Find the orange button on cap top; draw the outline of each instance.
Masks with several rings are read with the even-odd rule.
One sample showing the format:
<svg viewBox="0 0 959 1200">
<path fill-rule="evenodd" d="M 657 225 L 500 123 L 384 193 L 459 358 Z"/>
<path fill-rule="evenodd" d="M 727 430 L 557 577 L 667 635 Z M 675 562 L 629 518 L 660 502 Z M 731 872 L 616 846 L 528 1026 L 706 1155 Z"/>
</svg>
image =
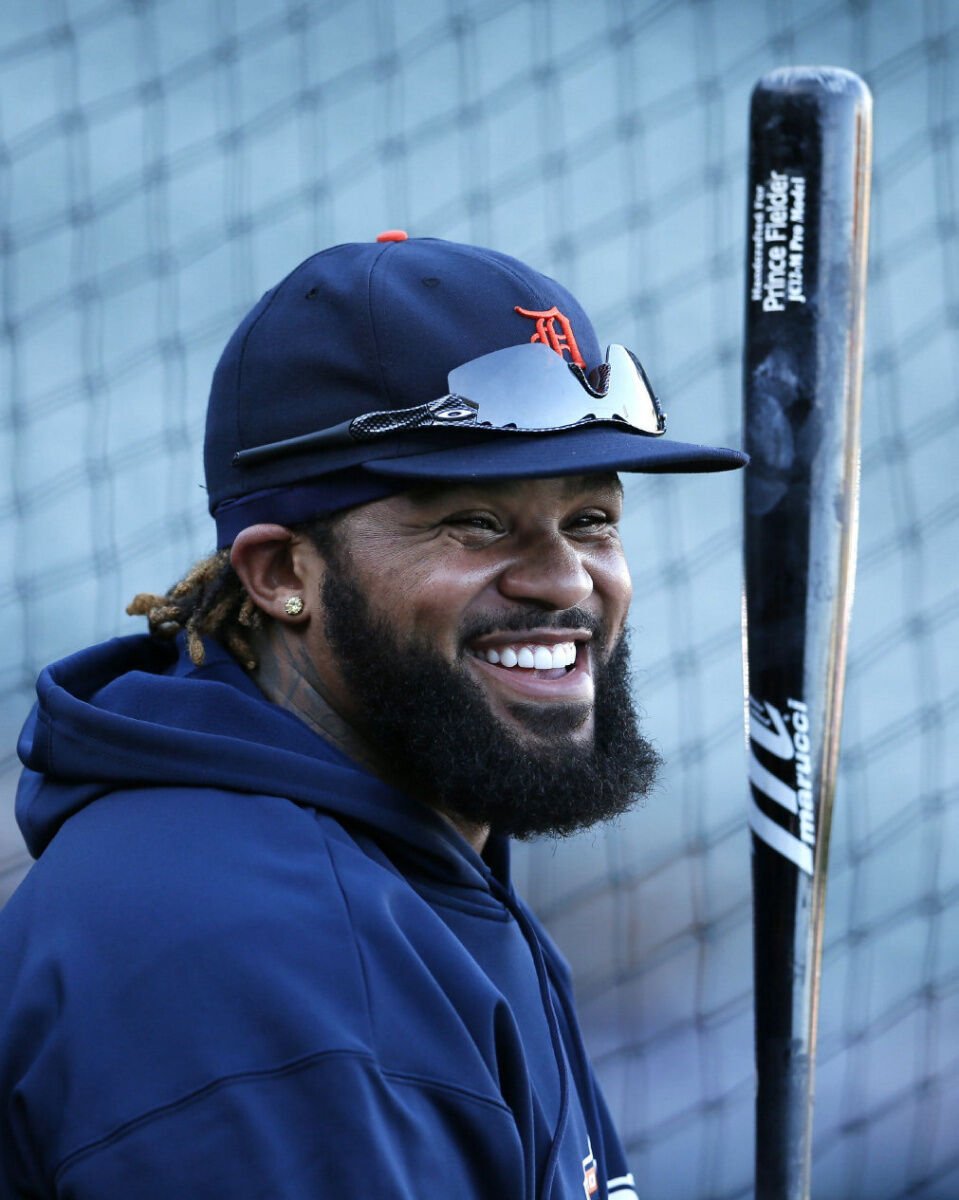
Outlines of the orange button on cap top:
<svg viewBox="0 0 959 1200">
<path fill-rule="evenodd" d="M 384 231 L 377 235 L 376 240 L 379 243 L 394 242 L 401 242 L 408 239 L 408 235 L 406 231 L 399 229 L 393 229 Z"/>
</svg>

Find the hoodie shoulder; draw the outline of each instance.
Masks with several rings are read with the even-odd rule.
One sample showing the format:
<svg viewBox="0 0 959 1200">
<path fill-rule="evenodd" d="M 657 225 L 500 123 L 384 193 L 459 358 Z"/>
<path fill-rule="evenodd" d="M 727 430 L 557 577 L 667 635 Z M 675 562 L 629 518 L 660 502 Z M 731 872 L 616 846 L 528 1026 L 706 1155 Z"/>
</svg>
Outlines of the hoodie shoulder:
<svg viewBox="0 0 959 1200">
<path fill-rule="evenodd" d="M 303 939 L 315 947 L 317 940 L 349 939 L 348 918 L 329 865 L 328 839 L 342 837 L 340 826 L 317 811 L 279 796 L 197 787 L 148 787 L 110 791 L 66 820 L 9 903 L 10 919 L 33 926 L 37 945 L 52 944 L 75 967 L 95 963 L 101 982 L 131 966 L 118 952 L 134 953 L 143 944 L 144 970 L 154 968 L 159 979 L 183 957 L 185 968 L 199 945 L 204 946 L 204 976 L 209 976 L 210 957 L 222 950 L 234 960 L 256 956 L 263 948 L 294 953 Z"/>
<path fill-rule="evenodd" d="M 64 1153 L 131 1118 L 235 1074 L 264 1071 L 318 1052 L 369 1054 L 368 1005 L 353 930 L 329 860 L 328 838 L 340 836 L 333 821 L 281 798 L 204 789 L 150 789 L 107 794 L 66 822 L 0 915 L 0 1097 L 29 1112 L 33 1136 L 52 1149 L 65 1137 Z M 67 1097 L 55 1094 L 63 1077 L 74 1081 Z"/>
</svg>

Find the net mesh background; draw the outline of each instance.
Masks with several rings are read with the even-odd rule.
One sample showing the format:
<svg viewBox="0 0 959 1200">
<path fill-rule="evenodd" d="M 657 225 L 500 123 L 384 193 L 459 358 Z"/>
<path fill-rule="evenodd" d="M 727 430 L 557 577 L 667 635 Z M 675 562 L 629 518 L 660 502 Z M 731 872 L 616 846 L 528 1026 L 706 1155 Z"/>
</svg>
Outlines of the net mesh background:
<svg viewBox="0 0 959 1200">
<path fill-rule="evenodd" d="M 876 145 L 864 408 L 860 557 L 828 901 L 814 1151 L 817 1196 L 944 1199 L 959 1195 L 959 771 L 959 529 L 957 162 L 959 11 L 949 0 L 650 0 L 584 4 L 566 0 L 254 0 L 35 0 L 0 12 L 0 164 L 3 580 L 0 895 L 8 895 L 28 865 L 13 821 L 16 734 L 43 664 L 90 641 L 142 627 L 122 613 L 135 591 L 165 587 L 213 543 L 200 470 L 204 403 L 213 364 L 233 325 L 263 290 L 315 249 L 393 228 L 496 246 L 556 275 L 584 301 L 602 338 L 626 342 L 643 358 L 679 438 L 738 445 L 748 91 L 760 73 L 781 63 L 828 62 L 860 71 L 875 91 Z M 648 477 L 629 480 L 625 539 L 634 565 L 637 690 L 668 767 L 654 795 L 618 827 L 518 854 L 518 882 L 573 962 L 586 1035 L 630 1153 L 642 1198 L 750 1196 L 754 1089 L 751 1036 L 750 895 L 740 656 L 740 481 L 734 477 Z"/>
</svg>

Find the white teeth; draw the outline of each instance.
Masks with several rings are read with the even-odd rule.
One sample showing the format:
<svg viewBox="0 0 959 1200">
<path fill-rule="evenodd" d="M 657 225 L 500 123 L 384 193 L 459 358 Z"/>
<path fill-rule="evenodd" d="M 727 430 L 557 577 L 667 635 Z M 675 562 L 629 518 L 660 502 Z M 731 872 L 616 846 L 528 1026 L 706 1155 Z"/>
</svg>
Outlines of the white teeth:
<svg viewBox="0 0 959 1200">
<path fill-rule="evenodd" d="M 576 644 L 571 642 L 549 646 L 533 644 L 514 646 L 506 646 L 498 650 L 492 648 L 476 652 L 479 657 L 492 664 L 510 668 L 518 667 L 523 669 L 550 670 L 575 665 L 577 654 Z"/>
</svg>

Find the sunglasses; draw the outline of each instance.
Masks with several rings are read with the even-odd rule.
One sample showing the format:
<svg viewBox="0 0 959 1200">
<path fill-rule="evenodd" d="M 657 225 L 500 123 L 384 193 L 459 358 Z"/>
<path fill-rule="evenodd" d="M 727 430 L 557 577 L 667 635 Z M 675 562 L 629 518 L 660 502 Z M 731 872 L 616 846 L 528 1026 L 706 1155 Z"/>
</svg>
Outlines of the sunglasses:
<svg viewBox="0 0 959 1200">
<path fill-rule="evenodd" d="M 625 346 L 610 344 L 604 362 L 588 374 L 540 342 L 503 348 L 463 364 L 448 374 L 449 393 L 438 399 L 411 407 L 366 413 L 326 429 L 239 451 L 234 456 L 233 465 L 248 466 L 309 450 L 360 444 L 395 434 L 431 428 L 475 429 L 482 432 L 547 433 L 601 423 L 614 424 L 635 433 L 657 437 L 666 432 L 666 418 L 639 361 Z"/>
</svg>

